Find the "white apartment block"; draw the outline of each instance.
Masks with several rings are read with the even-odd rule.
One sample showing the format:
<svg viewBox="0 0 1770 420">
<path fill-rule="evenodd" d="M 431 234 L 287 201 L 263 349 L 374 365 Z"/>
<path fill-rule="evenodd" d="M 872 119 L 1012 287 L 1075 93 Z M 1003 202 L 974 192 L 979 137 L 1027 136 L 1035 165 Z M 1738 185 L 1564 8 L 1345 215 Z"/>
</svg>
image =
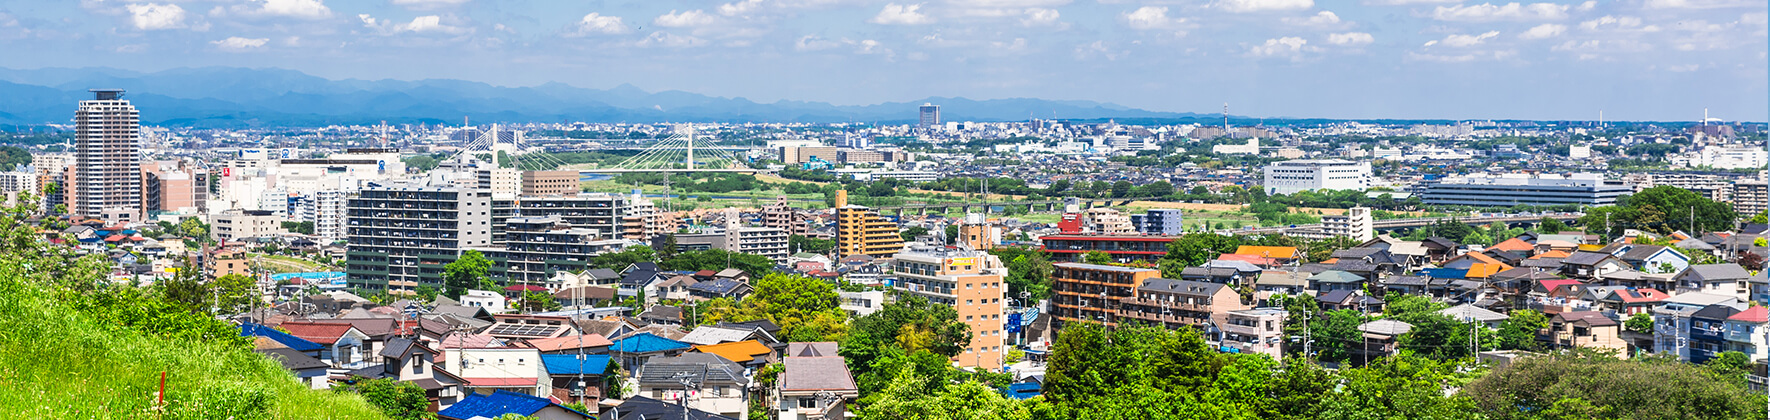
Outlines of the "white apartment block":
<svg viewBox="0 0 1770 420">
<path fill-rule="evenodd" d="M 1264 185 L 1269 195 L 1291 194 L 1303 191 L 1324 190 L 1356 190 L 1363 191 L 1372 184 L 1372 170 L 1369 162 L 1357 162 L 1335 159 L 1324 159 L 1320 160 L 1296 160 L 1277 162 L 1264 167 Z"/>
<path fill-rule="evenodd" d="M 1371 209 L 1362 207 L 1352 207 L 1343 215 L 1322 216 L 1322 226 L 1324 233 L 1330 236 L 1339 236 L 1350 237 L 1357 241 L 1367 241 L 1374 238 L 1374 222 Z"/>
</svg>

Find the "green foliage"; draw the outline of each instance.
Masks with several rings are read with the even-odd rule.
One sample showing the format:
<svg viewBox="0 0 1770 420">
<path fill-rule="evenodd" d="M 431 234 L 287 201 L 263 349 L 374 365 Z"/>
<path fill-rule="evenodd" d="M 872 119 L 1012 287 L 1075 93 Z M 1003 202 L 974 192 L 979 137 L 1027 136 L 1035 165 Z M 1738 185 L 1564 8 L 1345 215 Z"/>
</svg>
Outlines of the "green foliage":
<svg viewBox="0 0 1770 420">
<path fill-rule="evenodd" d="M 929 234 L 929 229 L 919 226 L 912 226 L 901 231 L 900 234 L 901 239 L 905 241 L 913 241 L 918 236 Z"/>
<path fill-rule="evenodd" d="M 1113 257 L 1109 254 L 1103 251 L 1093 250 L 1083 254 L 1081 259 L 1083 263 L 1094 264 L 1101 264 L 1099 265 L 1110 264 L 1113 262 Z"/>
<path fill-rule="evenodd" d="M 836 247 L 836 241 L 832 240 L 812 238 L 801 235 L 791 235 L 788 241 L 789 251 L 794 253 L 801 252 L 810 252 L 815 254 L 826 255 Z"/>
<path fill-rule="evenodd" d="M 541 311 L 556 311 L 562 309 L 562 305 L 557 302 L 552 294 L 544 291 L 528 291 L 523 293 L 523 307 L 530 310 Z"/>
<path fill-rule="evenodd" d="M 929 377 L 917 374 L 915 369 L 906 367 L 898 370 L 893 378 L 883 390 L 869 399 L 869 403 L 862 406 L 859 412 L 861 420 L 885 419 L 924 420 L 970 419 L 981 420 L 1028 420 L 1033 417 L 1022 401 L 1007 398 L 997 391 L 976 382 L 967 381 L 955 384 L 948 384 Z"/>
<path fill-rule="evenodd" d="M 1466 386 L 1463 393 L 1476 402 L 1480 413 L 1497 420 L 1526 420 L 1572 418 L 1639 419 L 1736 419 L 1762 417 L 1765 405 L 1765 397 L 1747 389 L 1742 381 L 1725 379 L 1704 367 L 1659 359 L 1621 360 L 1607 354 L 1588 351 L 1576 351 L 1557 355 L 1526 358 L 1492 372 Z"/>
<path fill-rule="evenodd" d="M 1542 349 L 1542 343 L 1537 340 L 1536 335 L 1549 327 L 1549 322 L 1546 316 L 1537 310 L 1521 309 L 1508 313 L 1509 317 L 1502 325 L 1499 331 L 1500 348 L 1508 350 L 1518 350 L 1537 351 Z M 1647 323 L 1646 329 L 1650 332 L 1652 320 L 1650 315 L 1645 318 Z M 1629 322 L 1636 322 L 1632 318 Z"/>
<path fill-rule="evenodd" d="M 435 415 L 426 411 L 428 404 L 424 390 L 411 382 L 404 382 L 386 378 L 372 379 L 354 376 L 350 379 L 354 382 L 334 387 L 335 392 L 346 392 L 360 394 L 369 404 L 378 408 L 390 418 L 399 419 L 435 419 Z"/>
<path fill-rule="evenodd" d="M 1544 217 L 1538 226 L 1538 232 L 1545 234 L 1558 234 L 1559 232 L 1568 231 L 1569 229 L 1566 224 L 1555 218 Z"/>
<path fill-rule="evenodd" d="M 477 250 L 467 250 L 456 260 L 445 265 L 443 278 L 445 290 L 444 294 L 456 300 L 468 290 L 478 288 L 483 288 L 488 279 L 487 274 L 492 264 L 490 260 Z"/>
<path fill-rule="evenodd" d="M 1019 300 L 1023 292 L 1029 295 L 1032 302 L 1047 299 L 1051 296 L 1052 276 L 1054 270 L 1045 253 L 1035 248 L 1020 246 L 1007 246 L 990 249 L 989 253 L 1006 262 L 1008 273 L 1004 281 L 1008 285 L 1007 296 Z"/>
<path fill-rule="evenodd" d="M 1170 242 L 1167 248 L 1167 253 L 1161 260 L 1177 262 L 1180 267 L 1189 266 L 1201 266 L 1220 255 L 1234 252 L 1242 244 L 1240 238 L 1212 233 L 1195 233 L 1186 235 Z M 1165 264 L 1163 276 L 1171 278 L 1180 278 L 1178 272 L 1169 273 Z"/>
<path fill-rule="evenodd" d="M 933 304 L 926 299 L 915 295 L 900 295 L 896 301 L 887 304 L 872 314 L 854 319 L 846 336 L 840 342 L 840 349 L 864 395 L 881 389 L 903 366 L 914 365 L 923 375 L 944 375 L 949 357 L 957 356 L 972 339 L 967 324 L 959 322 L 957 311 L 952 306 Z"/>
<path fill-rule="evenodd" d="M 1580 222 L 1586 226 L 1588 232 L 1601 233 L 1611 237 L 1618 237 L 1627 229 L 1637 229 L 1663 235 L 1676 231 L 1695 231 L 1706 232 L 1732 230 L 1737 216 L 1730 203 L 1715 202 L 1689 190 L 1668 186 L 1660 186 L 1647 189 L 1618 201 L 1618 205 L 1588 209 Z"/>
<path fill-rule="evenodd" d="M 1714 372 L 1718 377 L 1729 378 L 1735 381 L 1743 382 L 1751 367 L 1750 357 L 1744 353 L 1737 351 L 1725 351 L 1717 354 L 1712 358 L 1704 362 L 1703 366 Z"/>
<path fill-rule="evenodd" d="M 314 222 L 298 222 L 286 221 L 281 223 L 281 227 L 291 232 L 311 235 L 314 234 Z"/>
<path fill-rule="evenodd" d="M 663 259 L 658 265 L 664 270 L 695 271 L 709 270 L 718 271 L 728 268 L 736 268 L 756 276 L 771 272 L 775 266 L 773 260 L 760 255 L 738 252 L 733 252 L 717 248 L 703 250 L 682 252 Z"/>
<path fill-rule="evenodd" d="M 801 276 L 770 272 L 750 281 L 755 293 L 740 301 L 734 302 L 729 299 L 716 299 L 702 304 L 707 314 L 704 323 L 714 323 L 723 321 L 742 322 L 765 319 L 782 327 L 782 339 L 791 342 L 830 341 L 840 338 L 847 330 L 847 314 L 839 308 L 839 297 L 832 284 L 823 280 Z"/>
<path fill-rule="evenodd" d="M 1647 313 L 1643 312 L 1637 313 L 1629 317 L 1624 323 L 1624 330 L 1642 334 L 1653 334 L 1653 317 Z"/>
<path fill-rule="evenodd" d="M 1458 379 L 1455 375 L 1457 365 L 1413 357 L 1392 357 L 1374 361 L 1368 366 L 1340 371 L 1337 376 L 1343 381 L 1340 387 L 1323 401 L 1318 419 L 1442 419 L 1446 420 L 1479 419 L 1483 417 L 1473 413 L 1474 401 L 1462 395 L 1446 397 L 1444 390 Z"/>
<path fill-rule="evenodd" d="M 0 170 L 11 171 L 18 165 L 27 165 L 33 162 L 33 158 L 30 152 L 24 148 L 13 146 L 0 146 Z"/>
<path fill-rule="evenodd" d="M 440 164 L 438 158 L 428 155 L 418 155 L 401 159 L 404 164 L 409 168 L 413 168 L 422 171 L 428 171 L 433 169 Z"/>
<path fill-rule="evenodd" d="M 1315 344 L 1316 360 L 1327 361 L 1347 361 L 1352 349 L 1361 344 L 1362 333 L 1356 327 L 1368 321 L 1360 312 L 1350 309 L 1328 311 L 1318 322 L 1311 324 L 1312 339 Z"/>
<path fill-rule="evenodd" d="M 633 264 L 641 262 L 656 262 L 657 255 L 650 246 L 639 245 L 628 247 L 619 252 L 607 253 L 591 257 L 590 265 L 593 267 L 620 271 Z"/>
</svg>

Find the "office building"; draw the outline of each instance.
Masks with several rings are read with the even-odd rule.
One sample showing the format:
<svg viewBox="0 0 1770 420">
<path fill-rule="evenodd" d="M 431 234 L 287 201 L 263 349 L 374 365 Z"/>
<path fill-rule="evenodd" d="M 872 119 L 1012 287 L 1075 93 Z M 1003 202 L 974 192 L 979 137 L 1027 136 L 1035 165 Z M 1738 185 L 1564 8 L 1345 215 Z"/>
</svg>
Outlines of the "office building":
<svg viewBox="0 0 1770 420">
<path fill-rule="evenodd" d="M 567 170 L 557 170 L 553 171 L 522 171 L 521 176 L 521 195 L 526 196 L 558 195 L 565 196 L 577 195 L 580 191 L 581 177 L 580 172 Z"/>
<path fill-rule="evenodd" d="M 967 325 L 972 335 L 972 340 L 961 353 L 950 360 L 960 366 L 998 370 L 1002 365 L 1005 337 L 1003 330 L 1007 269 L 997 257 L 986 252 L 959 248 L 931 247 L 917 247 L 898 253 L 894 259 L 893 268 L 897 279 L 892 283 L 893 287 L 928 299 L 935 304 L 950 305 L 956 309 L 959 320 Z"/>
<path fill-rule="evenodd" d="M 1264 169 L 1264 185 L 1269 195 L 1288 195 L 1303 191 L 1336 190 L 1367 190 L 1372 184 L 1372 170 L 1369 162 L 1357 162 L 1335 159 L 1322 160 L 1294 160 L 1277 162 L 1267 165 Z"/>
<path fill-rule="evenodd" d="M 441 290 L 443 267 L 457 258 L 464 249 L 492 247 L 491 223 L 492 197 L 489 191 L 464 190 L 452 187 L 414 186 L 371 186 L 347 201 L 347 281 L 350 287 L 376 292 L 384 291 L 391 294 L 414 294 L 418 287 L 427 286 Z"/>
<path fill-rule="evenodd" d="M 543 285 L 554 291 L 560 287 L 550 283 L 555 273 L 563 271 L 576 273 L 586 270 L 592 257 L 606 253 L 620 251 L 626 241 L 612 238 L 598 231 L 572 226 L 557 215 L 536 217 L 517 217 L 507 220 L 502 227 L 505 237 L 502 247 L 481 250 L 495 262 L 492 272 L 501 272 L 507 284 Z"/>
<path fill-rule="evenodd" d="M 888 155 L 878 151 L 855 149 L 838 149 L 838 153 L 839 162 L 846 164 L 858 163 L 881 162 L 886 161 Z"/>
<path fill-rule="evenodd" d="M 846 191 L 838 190 L 836 195 L 837 239 L 838 253 L 842 256 L 861 254 L 876 257 L 889 257 L 898 252 L 904 245 L 896 223 L 885 219 L 876 212 L 864 206 L 848 205 Z"/>
<path fill-rule="evenodd" d="M 929 103 L 924 103 L 919 109 L 918 127 L 924 129 L 931 129 L 940 126 L 942 122 L 940 114 L 940 106 Z"/>
<path fill-rule="evenodd" d="M 1455 205 L 1481 207 L 1509 207 L 1519 205 L 1553 206 L 1558 205 L 1600 206 L 1615 204 L 1618 197 L 1631 193 L 1632 189 L 1622 182 L 1606 180 L 1601 174 L 1579 173 L 1568 175 L 1547 175 L 1533 176 L 1521 174 L 1509 174 L 1498 176 L 1485 176 L 1481 175 L 1449 178 L 1426 186 L 1422 199 L 1426 205 Z"/>
<path fill-rule="evenodd" d="M 835 163 L 840 161 L 839 149 L 835 147 L 817 146 L 783 146 L 779 148 L 782 161 L 787 164 L 795 164 L 811 162 L 815 158 L 825 162 Z"/>
<path fill-rule="evenodd" d="M 1750 218 L 1750 215 L 1765 213 L 1767 209 L 1767 198 L 1769 198 L 1766 181 L 1758 180 L 1741 180 L 1734 182 L 1730 195 L 1736 213 L 1743 218 Z"/>
<path fill-rule="evenodd" d="M 1159 270 L 1078 263 L 1055 263 L 1052 275 L 1053 281 L 1052 314 L 1058 321 L 1058 326 L 1072 322 L 1091 322 L 1115 325 L 1121 301 L 1135 296 L 1134 290 L 1145 281 L 1161 276 Z"/>
<path fill-rule="evenodd" d="M 92 89 L 95 99 L 81 101 L 74 117 L 75 141 L 69 189 L 69 213 L 79 215 L 109 214 L 126 217 L 125 221 L 141 221 L 143 214 L 142 184 L 138 110 L 122 98 L 122 89 Z"/>
<path fill-rule="evenodd" d="M 1177 235 L 1184 234 L 1185 230 L 1183 223 L 1183 211 L 1178 209 L 1147 209 L 1144 215 L 1129 215 L 1131 223 L 1140 233 L 1156 235 Z"/>
<path fill-rule="evenodd" d="M 272 236 L 285 232 L 280 224 L 288 219 L 279 212 L 256 210 L 230 210 L 210 216 L 211 232 L 211 239 L 220 242 L 227 242 L 250 238 L 256 238 Z"/>
<path fill-rule="evenodd" d="M 1044 236 L 1040 238 L 1048 258 L 1053 262 L 1080 262 L 1084 253 L 1091 251 L 1101 251 L 1111 256 L 1114 262 L 1126 263 L 1136 261 L 1155 262 L 1167 254 L 1167 245 L 1175 240 L 1178 236 L 1162 235 L 1120 234 L 1116 235 L 1098 234 L 1059 234 Z"/>
</svg>

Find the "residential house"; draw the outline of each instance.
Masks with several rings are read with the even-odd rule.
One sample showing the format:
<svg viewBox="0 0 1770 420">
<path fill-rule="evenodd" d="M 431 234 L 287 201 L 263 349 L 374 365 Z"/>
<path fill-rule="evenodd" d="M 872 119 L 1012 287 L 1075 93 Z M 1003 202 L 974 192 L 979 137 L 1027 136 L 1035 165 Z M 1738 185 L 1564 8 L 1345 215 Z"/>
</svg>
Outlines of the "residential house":
<svg viewBox="0 0 1770 420">
<path fill-rule="evenodd" d="M 1186 267 L 1182 269 L 1182 280 L 1223 284 L 1233 287 L 1240 285 L 1244 277 L 1253 278 L 1258 275 L 1258 270 L 1250 274 L 1231 267 Z"/>
<path fill-rule="evenodd" d="M 447 408 L 458 402 L 464 395 L 463 387 L 467 385 L 466 380 L 448 371 L 445 364 L 440 361 L 441 353 L 416 340 L 397 337 L 389 340 L 378 355 L 381 359 L 379 366 L 372 366 L 352 371 L 350 375 L 373 379 L 385 378 L 413 384 L 424 390 L 429 404 L 429 409 L 433 411 Z"/>
<path fill-rule="evenodd" d="M 689 288 L 700 282 L 691 275 L 685 274 L 679 274 L 666 277 L 662 280 L 656 281 L 644 289 L 649 303 L 653 303 L 663 300 L 686 300 L 690 299 Z"/>
<path fill-rule="evenodd" d="M 602 354 L 607 352 L 612 342 L 598 333 L 569 335 L 551 338 L 543 338 L 526 340 L 523 344 L 529 347 L 534 348 L 544 354 Z"/>
<path fill-rule="evenodd" d="M 296 337 L 322 345 L 319 358 L 331 364 L 336 368 L 353 369 L 365 367 L 372 362 L 368 357 L 372 350 L 365 347 L 369 340 L 368 336 L 348 323 L 326 323 L 306 321 L 289 321 L 278 326 Z"/>
<path fill-rule="evenodd" d="M 1227 311 L 1218 327 L 1221 332 L 1218 341 L 1222 350 L 1233 353 L 1265 354 L 1273 360 L 1282 360 L 1284 355 L 1285 334 L 1283 329 L 1284 323 L 1289 314 L 1284 308 L 1256 308 L 1252 309 Z"/>
<path fill-rule="evenodd" d="M 1655 245 L 1625 244 L 1610 245 L 1612 255 L 1617 256 L 1637 270 L 1647 273 L 1677 273 L 1681 272 L 1690 265 L 1690 258 L 1674 248 Z"/>
<path fill-rule="evenodd" d="M 1446 238 L 1434 236 L 1421 241 L 1421 246 L 1426 248 L 1428 263 L 1438 264 L 1455 257 L 1458 251 L 1462 248 L 1461 244 Z"/>
<path fill-rule="evenodd" d="M 1274 295 L 1292 295 L 1304 292 L 1308 285 L 1307 278 L 1312 276 L 1293 271 L 1266 270 L 1261 273 L 1254 283 L 1255 299 L 1264 300 Z"/>
<path fill-rule="evenodd" d="M 1763 306 L 1752 306 L 1729 317 L 1723 324 L 1725 337 L 1729 343 L 1722 351 L 1738 351 L 1744 353 L 1753 361 L 1757 363 L 1763 363 L 1770 359 L 1770 331 L 1765 330 L 1767 322 L 1770 322 L 1770 311 Z"/>
<path fill-rule="evenodd" d="M 727 416 L 692 408 L 687 410 L 675 401 L 667 402 L 643 396 L 635 396 L 623 400 L 619 405 L 604 413 L 602 420 L 738 420 L 739 416 Z"/>
<path fill-rule="evenodd" d="M 1619 356 L 1624 356 L 1629 346 L 1621 337 L 1621 323 L 1608 317 L 1598 311 L 1571 311 L 1554 314 L 1550 319 L 1550 326 L 1547 341 L 1552 348 L 1562 349 L 1575 347 L 1604 349 L 1617 351 Z"/>
<path fill-rule="evenodd" d="M 247 322 L 240 325 L 240 336 L 245 337 L 258 337 L 274 341 L 280 345 L 275 347 L 291 349 L 309 356 L 317 358 L 321 356 L 321 352 L 326 346 L 290 334 L 265 325 Z"/>
<path fill-rule="evenodd" d="M 1699 292 L 1703 293 L 1735 296 L 1742 300 L 1750 300 L 1750 288 L 1747 282 L 1753 275 L 1735 262 L 1734 263 L 1708 264 L 1693 265 L 1673 278 L 1676 283 L 1677 293 Z"/>
<path fill-rule="evenodd" d="M 1214 318 L 1229 311 L 1249 308 L 1234 289 L 1222 284 L 1160 278 L 1151 278 L 1143 281 L 1131 298 L 1119 300 L 1112 317 L 1106 320 L 1107 325 L 1116 325 L 1122 318 L 1172 329 L 1189 326 L 1195 327 L 1208 334 L 1214 334 Z"/>
<path fill-rule="evenodd" d="M 1640 289 L 1632 288 L 1618 288 L 1610 291 L 1608 295 L 1600 298 L 1596 309 L 1614 312 L 1624 317 L 1642 313 L 1650 313 L 1652 308 L 1662 301 L 1669 298 L 1668 294 L 1655 289 L 1647 288 Z"/>
<path fill-rule="evenodd" d="M 538 349 L 505 347 L 501 348 L 445 348 L 446 358 L 452 370 L 465 380 L 467 389 L 482 394 L 490 394 L 497 390 L 502 390 L 543 397 L 551 394 L 551 383 L 540 380 L 547 375 Z"/>
<path fill-rule="evenodd" d="M 640 263 L 631 266 L 624 272 L 621 280 L 618 285 L 617 294 L 623 297 L 634 297 L 652 290 L 653 283 L 661 280 L 661 275 L 655 264 L 649 263 Z"/>
<path fill-rule="evenodd" d="M 838 291 L 840 302 L 838 307 L 856 318 L 865 316 L 881 310 L 886 302 L 886 295 L 884 291 L 878 290 L 856 292 Z"/>
<path fill-rule="evenodd" d="M 448 420 L 492 419 L 511 414 L 542 420 L 586 420 L 595 418 L 591 414 L 583 413 L 553 402 L 549 398 L 499 390 L 485 394 L 473 394 L 447 409 L 437 412 L 438 417 Z"/>
<path fill-rule="evenodd" d="M 858 387 L 843 358 L 838 356 L 789 357 L 782 360 L 784 369 L 780 376 L 775 393 L 776 420 L 838 420 L 847 418 L 847 405 L 859 397 Z"/>
<path fill-rule="evenodd" d="M 647 360 L 655 356 L 668 357 L 683 354 L 692 348 L 691 344 L 659 336 L 650 332 L 639 332 L 616 340 L 611 348 L 611 354 L 615 355 L 620 365 L 630 370 L 638 369 L 644 366 Z"/>
<path fill-rule="evenodd" d="M 1493 330 L 1498 330 L 1509 317 L 1503 314 L 1469 304 L 1462 304 L 1438 311 L 1439 313 L 1461 322 L 1471 322 L 1478 323 L 1484 327 Z"/>
<path fill-rule="evenodd" d="M 599 286 L 578 286 L 576 287 L 564 288 L 552 294 L 556 303 L 568 308 L 573 307 L 601 307 L 613 302 L 616 292 L 613 287 Z"/>
<path fill-rule="evenodd" d="M 1349 272 L 1337 270 L 1328 270 L 1311 276 L 1307 279 L 1309 289 L 1324 293 L 1339 290 L 1364 290 L 1367 278 Z"/>
<path fill-rule="evenodd" d="M 722 277 L 717 277 L 711 280 L 701 281 L 688 287 L 688 292 L 691 298 L 697 300 L 708 300 L 722 298 L 740 299 L 752 293 L 754 288 L 745 280 Z"/>
<path fill-rule="evenodd" d="M 1684 293 L 1662 300 L 1659 306 L 1654 307 L 1651 311 L 1654 318 L 1654 352 L 1672 354 L 1683 360 L 1691 360 L 1690 347 L 1693 317 L 1696 312 L 1715 305 L 1724 305 L 1732 307 L 1738 310 L 1746 306 L 1734 296 L 1702 293 Z"/>
<path fill-rule="evenodd" d="M 604 395 L 603 388 L 604 377 L 611 362 L 611 356 L 606 354 L 542 354 L 541 359 L 552 390 L 550 397 L 565 403 L 582 403 L 587 407 L 597 407 Z"/>
<path fill-rule="evenodd" d="M 1401 274 L 1410 268 L 1411 262 L 1405 257 L 1395 255 L 1386 249 L 1372 248 L 1353 248 L 1336 251 L 1333 254 L 1335 269 L 1352 273 L 1373 281 L 1385 276 Z"/>
<path fill-rule="evenodd" d="M 1346 309 L 1356 310 L 1368 314 L 1379 313 L 1383 311 L 1384 301 L 1378 298 L 1365 295 L 1362 290 L 1346 289 L 1340 289 L 1316 295 L 1316 299 L 1322 310 L 1327 311 Z"/>
<path fill-rule="evenodd" d="M 510 340 L 528 340 L 561 337 L 577 334 L 577 330 L 571 325 L 571 318 L 560 316 L 528 315 L 523 314 L 500 314 L 494 316 L 495 323 L 483 332 L 497 339 Z"/>
<path fill-rule="evenodd" d="M 255 349 L 256 352 L 278 362 L 287 370 L 293 373 L 298 381 L 312 389 L 327 389 L 329 385 L 329 369 L 330 365 L 304 352 L 283 346 L 273 341 L 273 347 Z"/>
<path fill-rule="evenodd" d="M 1690 316 L 1689 351 L 1689 362 L 1701 364 L 1717 356 L 1722 352 L 1727 351 L 1731 346 L 1726 336 L 1725 324 L 1728 319 L 1742 311 L 1730 305 L 1717 304 L 1708 306 L 1693 312 Z"/>
<path fill-rule="evenodd" d="M 684 312 L 681 307 L 668 305 L 652 305 L 637 316 L 640 321 L 653 324 L 675 326 L 684 324 Z"/>
<path fill-rule="evenodd" d="M 1302 253 L 1295 247 L 1263 246 L 1252 246 L 1244 245 L 1239 247 L 1233 254 L 1246 255 L 1252 255 L 1272 259 L 1275 264 L 1280 265 L 1287 265 L 1295 262 L 1303 257 Z"/>
<path fill-rule="evenodd" d="M 1430 279 L 1426 277 L 1416 276 L 1397 276 L 1384 277 L 1377 282 L 1385 291 L 1407 295 L 1425 295 L 1430 284 Z"/>
<path fill-rule="evenodd" d="M 1399 337 L 1411 331 L 1412 325 L 1401 321 L 1386 319 L 1382 319 L 1358 325 L 1356 328 L 1363 333 L 1363 338 L 1360 346 L 1354 347 L 1352 353 L 1355 358 L 1369 359 L 1393 355 L 1398 349 L 1398 341 Z"/>
<path fill-rule="evenodd" d="M 1749 297 L 1751 302 L 1755 302 L 1761 305 L 1770 305 L 1770 270 L 1760 270 L 1747 281 L 1750 292 Z"/>
<path fill-rule="evenodd" d="M 507 312 L 509 308 L 507 307 L 508 298 L 494 291 L 478 290 L 467 290 L 466 293 L 460 296 L 459 300 L 462 306 L 481 308 L 491 314 L 499 314 Z"/>
<path fill-rule="evenodd" d="M 774 349 L 759 341 L 753 340 L 740 341 L 708 345 L 698 345 L 693 348 L 694 352 L 717 355 L 736 363 L 745 368 L 760 368 L 779 360 L 778 355 Z"/>
<path fill-rule="evenodd" d="M 1598 279 L 1609 273 L 1632 268 L 1629 264 L 1617 257 L 1608 253 L 1589 251 L 1581 251 L 1573 253 L 1563 260 L 1562 274 L 1570 278 L 1591 279 Z"/>
<path fill-rule="evenodd" d="M 639 367 L 635 375 L 638 385 L 637 396 L 652 398 L 662 401 L 671 401 L 691 409 L 705 411 L 731 417 L 742 417 L 747 414 L 750 380 L 743 375 L 745 368 L 714 354 L 690 353 L 674 357 L 662 357 L 656 358 Z M 692 385 L 685 388 L 684 380 Z"/>
</svg>

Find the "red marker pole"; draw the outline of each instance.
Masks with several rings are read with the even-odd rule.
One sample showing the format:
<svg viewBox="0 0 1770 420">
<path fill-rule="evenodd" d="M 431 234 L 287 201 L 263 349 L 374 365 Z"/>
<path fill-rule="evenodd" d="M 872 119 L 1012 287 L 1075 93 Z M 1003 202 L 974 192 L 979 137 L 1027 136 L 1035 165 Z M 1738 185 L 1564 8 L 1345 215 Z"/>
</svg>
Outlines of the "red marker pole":
<svg viewBox="0 0 1770 420">
<path fill-rule="evenodd" d="M 160 378 L 159 386 L 158 403 L 156 403 L 160 406 L 164 406 L 165 389 L 166 383 L 166 378 L 167 372 L 162 371 Z"/>
</svg>

